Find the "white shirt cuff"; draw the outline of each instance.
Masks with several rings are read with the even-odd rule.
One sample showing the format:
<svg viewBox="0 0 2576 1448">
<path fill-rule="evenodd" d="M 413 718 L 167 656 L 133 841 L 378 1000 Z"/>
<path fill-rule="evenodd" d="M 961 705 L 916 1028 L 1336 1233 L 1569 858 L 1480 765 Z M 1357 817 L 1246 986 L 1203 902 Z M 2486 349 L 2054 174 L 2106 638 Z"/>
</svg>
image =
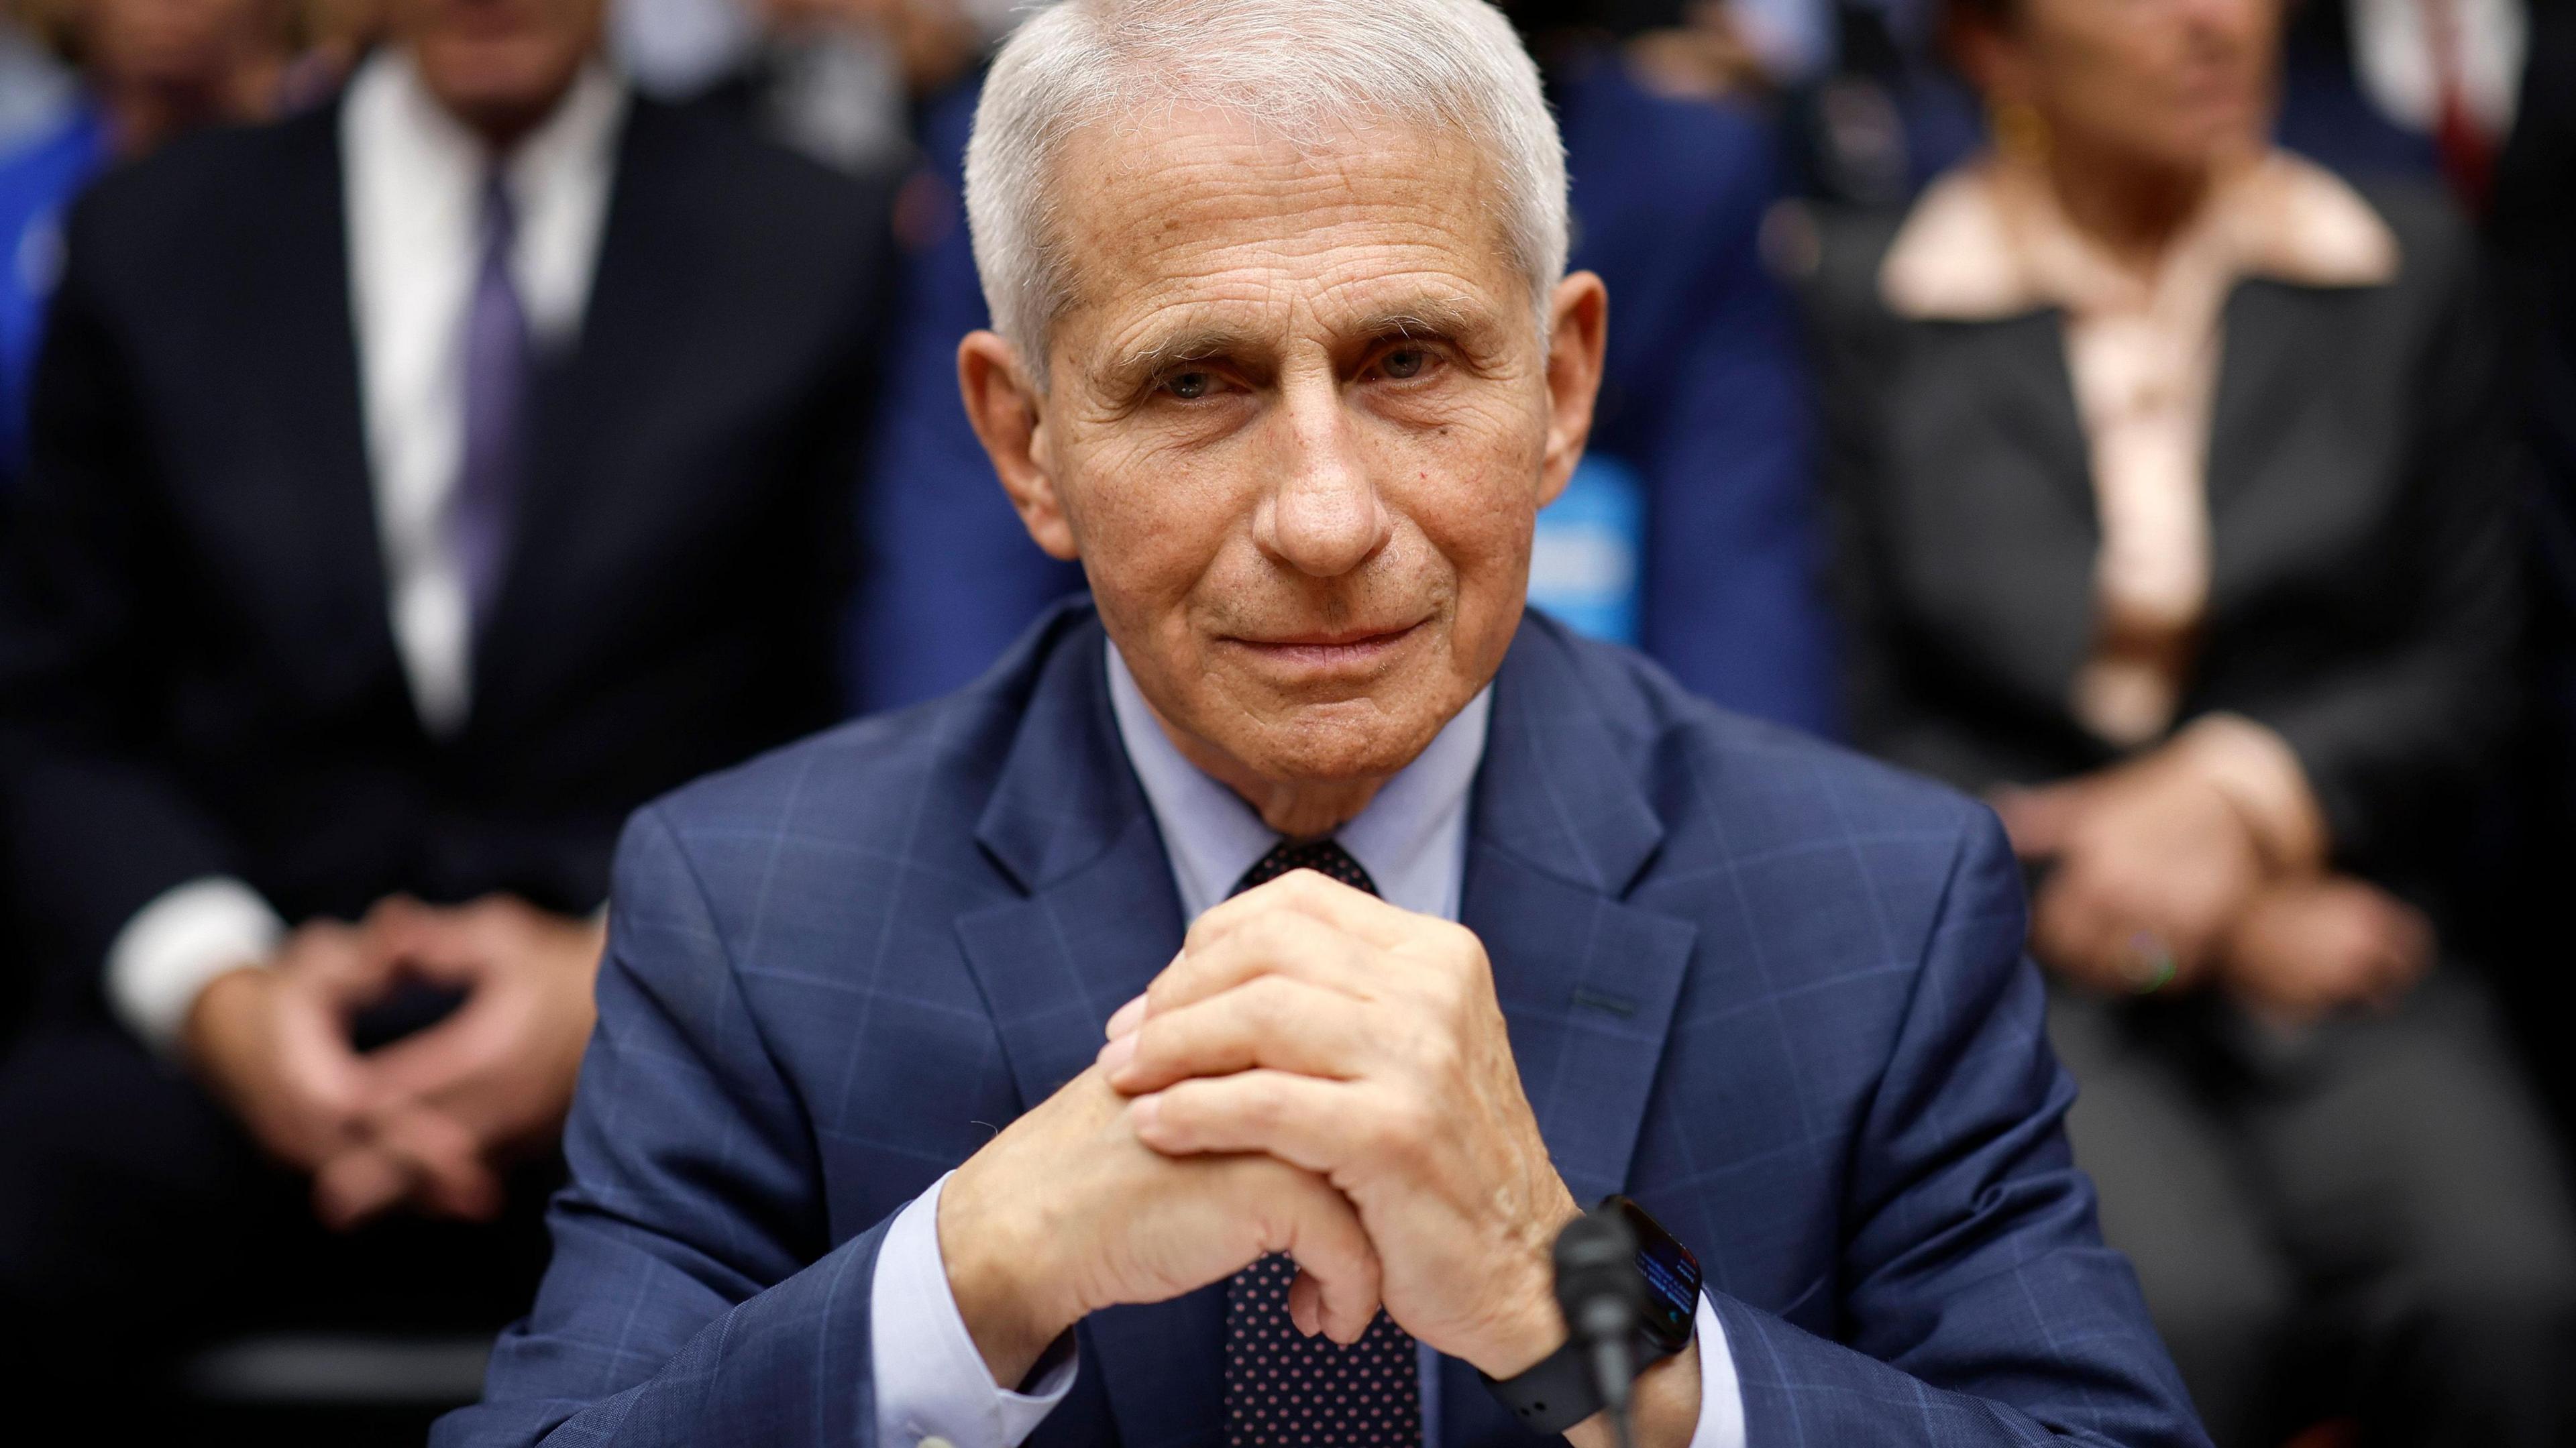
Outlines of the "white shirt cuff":
<svg viewBox="0 0 2576 1448">
<path fill-rule="evenodd" d="M 1068 1394 L 1078 1372 L 1078 1351 L 1067 1351 L 1023 1394 L 996 1385 L 954 1302 L 938 1240 L 937 1210 L 946 1175 L 895 1216 L 880 1246 L 871 1287 L 871 1354 L 876 1393 L 876 1443 L 882 1448 L 914 1448 L 928 1437 L 943 1438 L 955 1448 L 1016 1448 Z"/>
<path fill-rule="evenodd" d="M 1692 1439 L 1692 1448 L 1745 1448 L 1746 1433 L 1744 1408 L 1736 1369 L 1722 1324 L 1704 1292 L 1699 1301 L 1695 1321 L 1696 1343 L 1701 1369 L 1701 1393 L 1699 1417 Z"/>
<path fill-rule="evenodd" d="M 246 883 L 229 877 L 205 877 L 168 889 L 136 913 L 119 932 L 108 950 L 105 987 L 109 1003 L 120 1021 L 148 1047 L 167 1056 L 200 992 L 216 977 L 238 967 L 266 963 L 286 934 L 286 924 L 264 899 Z"/>
</svg>

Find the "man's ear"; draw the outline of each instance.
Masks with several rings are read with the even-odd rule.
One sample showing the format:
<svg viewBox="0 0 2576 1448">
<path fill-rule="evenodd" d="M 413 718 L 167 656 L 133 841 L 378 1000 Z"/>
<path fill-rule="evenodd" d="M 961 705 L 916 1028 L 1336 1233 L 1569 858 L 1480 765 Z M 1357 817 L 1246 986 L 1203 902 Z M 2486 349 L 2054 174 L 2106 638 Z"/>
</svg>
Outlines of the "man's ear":
<svg viewBox="0 0 2576 1448">
<path fill-rule="evenodd" d="M 991 330 L 977 330 L 963 338 L 957 355 L 959 383 L 965 412 L 1031 538 L 1049 555 L 1068 562 L 1078 557 L 1075 541 L 1057 486 L 1041 418 L 1040 397 L 1014 347 Z"/>
<path fill-rule="evenodd" d="M 1546 376 L 1550 415 L 1539 503 L 1544 508 L 1562 492 L 1579 461 L 1590 432 L 1605 352 L 1608 302 L 1605 284 L 1589 271 L 1570 274 L 1561 281 L 1554 294 L 1550 314 L 1551 337 Z"/>
</svg>

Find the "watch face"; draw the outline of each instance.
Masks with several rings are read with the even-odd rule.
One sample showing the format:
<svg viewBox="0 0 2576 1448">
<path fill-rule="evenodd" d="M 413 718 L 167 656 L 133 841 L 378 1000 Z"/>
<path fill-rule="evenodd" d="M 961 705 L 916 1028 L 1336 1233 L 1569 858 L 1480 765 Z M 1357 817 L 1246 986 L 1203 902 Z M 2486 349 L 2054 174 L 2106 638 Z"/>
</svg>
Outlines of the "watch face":
<svg viewBox="0 0 2576 1448">
<path fill-rule="evenodd" d="M 1649 1298 L 1641 1325 L 1660 1355 L 1677 1352 L 1691 1339 L 1702 1283 L 1702 1272 L 1694 1256 L 1630 1199 L 1615 1197 L 1638 1242 L 1637 1262 L 1648 1289 Z"/>
</svg>

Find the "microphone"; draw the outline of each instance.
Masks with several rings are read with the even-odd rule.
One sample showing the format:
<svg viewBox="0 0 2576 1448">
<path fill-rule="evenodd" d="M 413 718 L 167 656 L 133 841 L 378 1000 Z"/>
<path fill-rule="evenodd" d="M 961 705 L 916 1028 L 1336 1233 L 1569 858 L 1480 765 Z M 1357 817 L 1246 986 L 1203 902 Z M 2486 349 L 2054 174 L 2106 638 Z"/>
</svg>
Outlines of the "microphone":
<svg viewBox="0 0 2576 1448">
<path fill-rule="evenodd" d="M 1637 1366 L 1634 1356 L 1642 1316 L 1648 1304 L 1648 1286 L 1638 1263 L 1638 1240 L 1615 1199 L 1568 1223 L 1560 1232 L 1553 1249 L 1555 1293 L 1572 1339 L 1578 1344 L 1599 1399 L 1610 1413 L 1620 1448 L 1632 1448 L 1630 1397 Z"/>
</svg>

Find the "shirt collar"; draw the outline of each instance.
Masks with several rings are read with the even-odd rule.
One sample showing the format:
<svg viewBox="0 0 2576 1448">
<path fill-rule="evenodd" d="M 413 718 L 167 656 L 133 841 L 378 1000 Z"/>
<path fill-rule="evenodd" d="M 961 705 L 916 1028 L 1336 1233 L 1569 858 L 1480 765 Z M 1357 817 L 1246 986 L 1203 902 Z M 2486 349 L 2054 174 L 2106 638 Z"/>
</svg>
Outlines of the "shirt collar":
<svg viewBox="0 0 2576 1448">
<path fill-rule="evenodd" d="M 447 111 L 422 83 L 408 50 L 394 46 L 372 56 L 352 82 L 342 105 L 351 205 L 401 258 L 401 287 L 418 290 L 450 260 L 455 286 L 468 286 L 489 152 L 479 137 Z M 568 344 L 577 333 L 592 279 L 630 92 L 605 63 L 588 61 L 556 108 L 511 150 L 502 174 L 518 214 L 512 264 L 531 331 L 543 345 Z M 442 292 L 435 281 L 425 284 L 430 296 Z"/>
<path fill-rule="evenodd" d="M 1368 873 L 1384 899 L 1404 909 L 1455 920 L 1462 883 L 1467 803 L 1486 740 L 1491 706 L 1490 684 L 1452 718 L 1418 756 L 1384 784 L 1362 813 L 1334 835 Z M 1227 898 L 1236 882 L 1280 840 L 1240 796 L 1190 763 L 1159 725 L 1114 642 L 1105 650 L 1112 707 L 1123 746 L 1160 828 L 1186 917 L 1192 919 Z"/>
<path fill-rule="evenodd" d="M 570 171 L 607 165 L 628 100 L 628 87 L 609 66 L 595 58 L 586 62 L 557 106 L 512 149 L 504 171 L 515 200 L 523 204 Z M 369 59 L 350 86 L 351 96 L 393 114 L 424 158 L 479 174 L 489 155 L 481 139 L 444 107 L 426 87 L 407 48 L 390 46 Z"/>
<path fill-rule="evenodd" d="M 627 87 L 607 65 L 595 59 L 585 63 L 569 91 L 545 120 L 520 140 L 509 156 L 506 172 L 513 198 L 525 212 L 531 203 L 575 177 L 596 175 L 609 169 L 627 105 Z"/>
<path fill-rule="evenodd" d="M 2108 260 L 2063 214 L 2043 178 L 2027 166 L 1989 156 L 1955 169 L 1935 182 L 1910 211 L 1880 268 L 1881 297 L 1896 314 L 1915 320 L 1996 320 L 2052 306 L 2083 314 L 2135 304 L 2146 286 Z M 2277 149 L 2225 171 L 2168 256 L 2210 261 L 2230 275 L 2263 277 L 2322 288 L 2383 285 L 2395 278 L 2399 246 L 2383 219 L 2348 184 L 2314 164 Z"/>
</svg>

